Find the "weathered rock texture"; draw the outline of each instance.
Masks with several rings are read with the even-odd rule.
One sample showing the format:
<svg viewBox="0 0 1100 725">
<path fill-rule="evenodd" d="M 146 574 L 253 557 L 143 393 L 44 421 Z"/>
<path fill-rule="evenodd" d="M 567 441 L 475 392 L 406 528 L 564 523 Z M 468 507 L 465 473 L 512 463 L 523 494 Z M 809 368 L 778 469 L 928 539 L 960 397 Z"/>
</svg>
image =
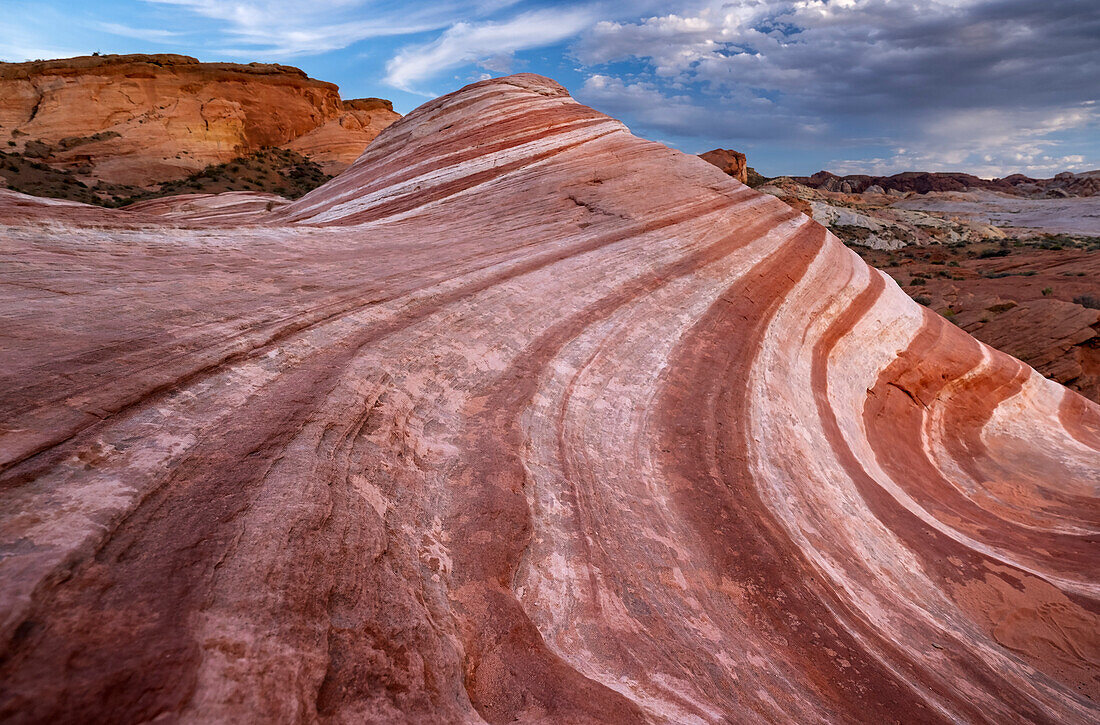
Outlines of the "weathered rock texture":
<svg viewBox="0 0 1100 725">
<path fill-rule="evenodd" d="M 343 110 L 337 117 L 287 143 L 285 147 L 307 156 L 320 164 L 327 173 L 336 174 L 346 169 L 381 132 L 401 116 L 393 111 L 391 102 L 380 99 L 355 99 L 342 102 Z"/>
<path fill-rule="evenodd" d="M 733 177 L 742 183 L 748 183 L 748 174 L 747 159 L 745 154 L 729 149 L 714 149 L 699 155 L 702 159 L 716 166 L 728 175 Z"/>
<path fill-rule="evenodd" d="M 209 165 L 224 162 L 264 147 L 281 146 L 316 155 L 330 173 L 346 168 L 384 127 L 399 117 L 387 102 L 376 99 L 342 102 L 335 84 L 314 80 L 298 69 L 284 65 L 258 64 L 200 63 L 194 58 L 177 55 L 111 55 L 0 65 L 0 139 L 15 141 L 15 147 L 5 147 L 108 182 L 138 185 L 182 177 Z"/>
<path fill-rule="evenodd" d="M 621 124 L 576 103 L 549 79 L 525 75 L 479 83 L 427 104 L 385 131 L 351 170 L 300 200 L 267 210 L 243 194 L 116 212 L 4 193 L 3 411 L 0 594 L 0 717 L 8 721 L 461 722 L 1083 722 L 1096 721 L 1098 407 L 921 308 L 817 224 L 697 159 L 631 136 Z"/>
<path fill-rule="evenodd" d="M 1023 361 L 1046 376 L 1069 387 L 1096 402 L 1100 402 L 1100 254 L 1096 251 L 1004 246 L 985 249 L 994 256 L 983 255 L 972 249 L 939 246 L 901 249 L 895 254 L 857 248 L 863 259 L 891 276 L 916 300 L 943 315 L 976 338 Z"/>
</svg>

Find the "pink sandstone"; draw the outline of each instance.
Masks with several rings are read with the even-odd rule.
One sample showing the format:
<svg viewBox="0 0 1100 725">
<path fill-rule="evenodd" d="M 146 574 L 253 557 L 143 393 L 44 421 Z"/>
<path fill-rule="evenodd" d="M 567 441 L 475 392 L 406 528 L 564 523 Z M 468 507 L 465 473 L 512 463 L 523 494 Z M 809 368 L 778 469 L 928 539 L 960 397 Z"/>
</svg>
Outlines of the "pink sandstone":
<svg viewBox="0 0 1100 725">
<path fill-rule="evenodd" d="M 246 194 L 166 200 L 114 211 L 0 192 L 3 316 L 0 338 L 0 719 L 9 722 L 1003 722 L 1089 723 L 1100 718 L 1097 554 L 1100 408 L 922 308 L 813 221 L 697 159 L 630 135 L 622 124 L 576 103 L 552 80 L 520 75 L 478 83 L 427 104 L 384 131 L 349 171 L 294 203 Z"/>
</svg>

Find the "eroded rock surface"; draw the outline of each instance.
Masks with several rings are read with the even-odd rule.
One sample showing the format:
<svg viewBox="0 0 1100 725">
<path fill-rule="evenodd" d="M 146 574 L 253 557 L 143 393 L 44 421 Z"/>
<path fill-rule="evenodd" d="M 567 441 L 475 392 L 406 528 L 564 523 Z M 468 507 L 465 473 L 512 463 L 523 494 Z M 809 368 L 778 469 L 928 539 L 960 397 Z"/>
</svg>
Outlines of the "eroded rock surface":
<svg viewBox="0 0 1100 725">
<path fill-rule="evenodd" d="M 115 183 L 142 185 L 182 177 L 210 165 L 228 161 L 264 147 L 284 146 L 306 154 L 314 154 L 330 174 L 345 169 L 384 127 L 400 117 L 387 102 L 374 98 L 342 102 L 336 85 L 310 78 L 298 68 L 271 64 L 201 63 L 187 55 L 154 55 L 96 56 L 0 65 L 0 140 L 13 142 L 4 148 L 80 173 L 85 178 Z"/>
<path fill-rule="evenodd" d="M 483 82 L 427 104 L 386 130 L 348 172 L 299 200 L 197 197 L 122 212 L 2 193 L 3 300 L 0 462 L 0 717 L 7 721 L 464 722 L 1090 722 L 1098 719 L 1096 546 L 1100 408 L 922 308 L 813 221 L 696 159 L 631 136 L 621 124 L 574 102 L 559 85 L 534 75 Z"/>
<path fill-rule="evenodd" d="M 745 154 L 729 149 L 714 149 L 699 155 L 699 157 L 717 167 L 725 173 L 743 183 L 748 183 L 748 175 L 747 158 Z"/>
</svg>

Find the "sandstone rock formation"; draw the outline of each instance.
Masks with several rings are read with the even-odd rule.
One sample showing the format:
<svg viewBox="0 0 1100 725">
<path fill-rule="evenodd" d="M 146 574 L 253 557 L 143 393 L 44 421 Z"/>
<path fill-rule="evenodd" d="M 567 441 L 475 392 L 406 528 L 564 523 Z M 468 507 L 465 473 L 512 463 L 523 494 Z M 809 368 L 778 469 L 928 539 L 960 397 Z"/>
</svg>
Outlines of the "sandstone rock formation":
<svg viewBox="0 0 1100 725">
<path fill-rule="evenodd" d="M 779 177 L 755 188 L 779 198 L 795 209 L 808 215 L 829 228 L 847 243 L 877 249 L 897 249 L 913 245 L 952 244 L 1006 238 L 1005 231 L 981 219 L 963 218 L 957 214 L 944 214 L 922 208 L 925 197 L 908 205 L 909 199 L 898 200 L 878 187 L 871 187 L 861 194 L 854 194 L 845 181 L 846 191 L 827 191 L 823 187 L 815 188 L 798 183 L 787 177 Z M 1075 200 L 1083 203 L 1082 214 L 1070 215 L 1071 220 L 1087 218 L 1092 200 Z M 1024 200 L 1000 195 L 1001 199 L 1019 203 Z M 1068 221 L 1062 216 L 1060 224 Z"/>
<path fill-rule="evenodd" d="M 399 117 L 387 103 L 374 98 L 342 103 L 336 85 L 312 79 L 298 69 L 280 65 L 258 64 L 200 63 L 194 58 L 177 55 L 107 55 L 0 65 L 0 139 L 16 144 L 5 148 L 38 157 L 60 167 L 79 170 L 86 178 L 114 183 L 141 185 L 185 176 L 212 164 L 221 163 L 267 146 L 286 146 L 305 153 L 315 153 L 331 173 L 349 165 L 381 129 Z"/>
<path fill-rule="evenodd" d="M 479 83 L 425 105 L 386 130 L 348 172 L 292 204 L 254 203 L 244 194 L 112 211 L 0 192 L 4 261 L 0 458 L 0 717 L 7 721 L 362 722 L 1096 722 L 1099 601 L 1095 551 L 1100 408 L 925 310 L 816 223 L 695 158 L 631 136 L 622 124 L 576 103 L 552 80 L 522 75 Z"/>
<path fill-rule="evenodd" d="M 287 143 L 286 148 L 296 151 L 319 163 L 327 173 L 334 175 L 343 171 L 360 156 L 365 148 L 388 126 L 401 117 L 393 110 L 391 102 L 381 99 L 369 98 L 342 101 L 343 112 L 335 118 Z"/>
<path fill-rule="evenodd" d="M 747 159 L 745 154 L 729 149 L 714 149 L 699 155 L 702 159 L 716 166 L 728 175 L 733 177 L 742 183 L 748 183 L 748 174 Z"/>
<path fill-rule="evenodd" d="M 1009 244 L 1002 242 L 999 246 L 907 248 L 888 253 L 857 248 L 864 260 L 890 275 L 915 298 L 983 342 L 1020 359 L 1044 375 L 1075 390 L 1094 401 L 1100 400 L 1100 250 Z"/>
</svg>

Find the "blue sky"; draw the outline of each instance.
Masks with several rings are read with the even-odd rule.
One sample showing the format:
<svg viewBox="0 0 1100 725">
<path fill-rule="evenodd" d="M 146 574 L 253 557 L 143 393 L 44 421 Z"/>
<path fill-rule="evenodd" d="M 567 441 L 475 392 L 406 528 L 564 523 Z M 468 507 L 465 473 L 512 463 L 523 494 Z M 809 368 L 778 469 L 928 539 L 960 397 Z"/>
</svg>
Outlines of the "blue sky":
<svg viewBox="0 0 1100 725">
<path fill-rule="evenodd" d="M 808 174 L 823 168 L 840 173 L 892 173 L 908 170 L 959 170 L 995 177 L 1019 171 L 1035 176 L 1100 167 L 1100 0 L 685 0 L 583 3 L 494 0 L 373 1 L 363 0 L 1 0 L 0 59 L 11 61 L 100 53 L 175 52 L 206 60 L 279 62 L 298 66 L 314 77 L 339 84 L 343 97 L 389 97 L 400 113 L 475 80 L 523 70 L 556 78 L 580 101 L 625 121 L 636 134 L 694 153 L 721 146 L 747 152 L 750 164 L 766 174 Z"/>
</svg>

